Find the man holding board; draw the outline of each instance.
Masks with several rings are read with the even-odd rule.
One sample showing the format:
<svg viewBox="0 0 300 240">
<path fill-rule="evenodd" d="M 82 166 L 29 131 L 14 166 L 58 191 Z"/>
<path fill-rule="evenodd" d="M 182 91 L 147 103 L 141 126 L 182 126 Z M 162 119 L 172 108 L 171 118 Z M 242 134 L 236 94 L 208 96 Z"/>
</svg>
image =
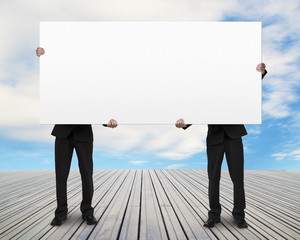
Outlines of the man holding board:
<svg viewBox="0 0 300 240">
<path fill-rule="evenodd" d="M 236 223 L 239 228 L 247 228 L 247 224 L 245 220 L 245 215 L 244 211 L 245 207 L 244 178 L 244 158 L 242 138 L 240 138 L 248 133 L 243 125 L 229 125 L 231 124 L 223 125 L 208 124 L 208 131 L 206 140 L 207 146 L 208 173 L 209 183 L 209 204 L 210 208 L 208 220 L 204 224 L 205 227 L 213 228 L 215 224 L 220 222 L 221 206 L 219 200 L 219 191 L 221 168 L 224 154 L 225 152 L 230 176 L 234 186 L 234 206 L 232 214 Z M 264 62 L 257 65 L 256 70 L 262 73 L 262 78 L 266 75 L 267 71 Z M 190 124 L 185 124 L 184 119 L 180 119 L 176 121 L 176 127 L 186 129 L 192 125 Z"/>
<path fill-rule="evenodd" d="M 55 218 L 52 220 L 51 225 L 56 226 L 60 226 L 67 217 L 68 210 L 67 199 L 67 181 L 70 169 L 71 162 L 74 149 L 75 149 L 78 157 L 80 174 L 81 173 L 83 198 L 81 204 L 80 209 L 82 213 L 82 219 L 86 221 L 88 225 L 96 224 L 97 221 L 93 214 L 95 209 L 91 206 L 94 189 L 93 188 L 93 160 L 92 156 L 93 152 L 93 134 L 91 125 L 87 124 L 77 125 L 68 125 L 56 124 L 51 134 L 56 137 L 55 144 L 55 161 L 56 183 L 57 207 L 55 211 Z M 118 126 L 117 120 L 111 119 L 106 126 L 112 128 L 114 128 Z M 39 46 L 36 50 L 36 55 L 39 57 L 45 53 L 44 49 Z"/>
</svg>

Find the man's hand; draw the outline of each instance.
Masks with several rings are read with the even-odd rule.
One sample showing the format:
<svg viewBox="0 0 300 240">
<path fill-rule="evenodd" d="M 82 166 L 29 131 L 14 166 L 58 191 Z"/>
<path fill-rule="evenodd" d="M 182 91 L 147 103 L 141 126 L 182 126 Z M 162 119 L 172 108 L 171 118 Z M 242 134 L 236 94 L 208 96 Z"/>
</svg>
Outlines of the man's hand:
<svg viewBox="0 0 300 240">
<path fill-rule="evenodd" d="M 265 71 L 266 67 L 264 63 L 261 63 L 257 65 L 256 69 L 257 71 L 263 73 L 261 74 L 265 74 Z"/>
<path fill-rule="evenodd" d="M 185 125 L 184 119 L 180 119 L 176 121 L 175 126 L 178 128 L 184 128 L 188 125 L 186 123 Z"/>
<path fill-rule="evenodd" d="M 40 56 L 45 54 L 45 50 L 43 48 L 39 47 L 38 46 L 36 50 L 36 54 L 39 58 Z"/>
<path fill-rule="evenodd" d="M 118 124 L 116 120 L 114 119 L 112 119 L 108 122 L 107 127 L 114 128 L 118 126 Z"/>
</svg>

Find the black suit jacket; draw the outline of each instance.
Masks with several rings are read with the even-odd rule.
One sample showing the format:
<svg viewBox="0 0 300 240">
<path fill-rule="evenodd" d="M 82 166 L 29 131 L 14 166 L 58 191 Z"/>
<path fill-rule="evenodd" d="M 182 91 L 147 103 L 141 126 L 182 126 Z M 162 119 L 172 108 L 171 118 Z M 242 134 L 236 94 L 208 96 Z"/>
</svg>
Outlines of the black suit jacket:
<svg viewBox="0 0 300 240">
<path fill-rule="evenodd" d="M 226 133 L 230 138 L 238 138 L 248 134 L 244 125 L 208 125 L 208 131 L 206 140 L 208 145 L 213 145 L 218 144 L 222 142 L 224 138 L 224 134 Z"/>
<path fill-rule="evenodd" d="M 206 140 L 208 145 L 213 145 L 218 144 L 222 142 L 224 138 L 224 133 L 225 133 L 231 138 L 238 138 L 248 134 L 247 133 L 245 126 L 241 124 L 242 125 L 235 125 L 237 124 L 231 125 L 219 125 L 209 124 L 208 127 L 208 131 Z M 262 80 L 264 77 L 267 73 L 267 71 L 263 74 L 262 75 Z M 186 129 L 192 125 L 193 124 L 187 124 L 187 127 L 183 129 Z"/>
<path fill-rule="evenodd" d="M 92 126 L 90 125 L 70 125 L 56 124 L 53 129 L 51 134 L 56 137 L 65 139 L 69 137 L 72 132 L 74 137 L 74 138 L 76 141 L 83 142 L 91 142 L 93 141 L 93 137 Z"/>
</svg>

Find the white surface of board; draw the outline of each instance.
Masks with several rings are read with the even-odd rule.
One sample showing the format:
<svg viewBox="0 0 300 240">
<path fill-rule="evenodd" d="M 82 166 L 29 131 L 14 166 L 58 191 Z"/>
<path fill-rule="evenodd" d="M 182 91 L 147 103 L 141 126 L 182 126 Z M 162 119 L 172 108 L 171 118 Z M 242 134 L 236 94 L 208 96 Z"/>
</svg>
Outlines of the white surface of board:
<svg viewBox="0 0 300 240">
<path fill-rule="evenodd" d="M 40 59 L 40 124 L 97 124 L 106 123 L 113 117 L 120 124 L 174 124 L 177 119 L 184 118 L 186 122 L 196 124 L 261 124 L 261 74 L 256 71 L 257 64 L 261 62 L 261 22 L 40 22 L 40 45 L 46 52 Z"/>
</svg>

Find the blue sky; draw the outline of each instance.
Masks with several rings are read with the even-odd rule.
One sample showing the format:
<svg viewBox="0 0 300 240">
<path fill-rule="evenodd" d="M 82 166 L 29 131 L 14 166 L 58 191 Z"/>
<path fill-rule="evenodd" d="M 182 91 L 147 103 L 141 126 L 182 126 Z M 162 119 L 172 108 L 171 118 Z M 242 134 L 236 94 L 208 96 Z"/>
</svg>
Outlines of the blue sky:
<svg viewBox="0 0 300 240">
<path fill-rule="evenodd" d="M 300 46 L 299 42 L 300 26 L 296 23 L 300 22 L 300 1 L 286 1 L 282 0 L 266 1 L 248 0 L 244 1 L 228 0 L 222 1 L 210 0 L 194 1 L 180 0 L 176 1 L 158 0 L 146 1 L 142 0 L 86 1 L 78 2 L 52 0 L 54 1 L 1 1 L 0 6 L 1 31 L 0 46 L 0 170 L 54 169 L 54 138 L 50 134 L 53 126 L 39 125 L 39 60 L 35 55 L 35 50 L 39 43 L 39 21 L 137 21 L 141 20 L 168 21 L 261 21 L 263 26 L 263 44 L 262 59 L 266 64 L 269 73 L 263 81 L 263 125 L 246 125 L 249 134 L 243 138 L 245 150 L 245 169 L 263 169 L 300 170 L 300 102 L 299 98 L 300 88 Z M 125 168 L 151 169 L 156 168 L 206 168 L 205 138 L 207 126 L 193 126 L 186 131 L 170 126 L 120 126 L 115 129 L 107 129 L 95 124 L 93 128 L 95 137 L 94 148 L 94 169 Z M 77 159 L 75 153 L 71 168 L 77 168 Z M 223 168 L 227 168 L 225 158 Z"/>
</svg>

